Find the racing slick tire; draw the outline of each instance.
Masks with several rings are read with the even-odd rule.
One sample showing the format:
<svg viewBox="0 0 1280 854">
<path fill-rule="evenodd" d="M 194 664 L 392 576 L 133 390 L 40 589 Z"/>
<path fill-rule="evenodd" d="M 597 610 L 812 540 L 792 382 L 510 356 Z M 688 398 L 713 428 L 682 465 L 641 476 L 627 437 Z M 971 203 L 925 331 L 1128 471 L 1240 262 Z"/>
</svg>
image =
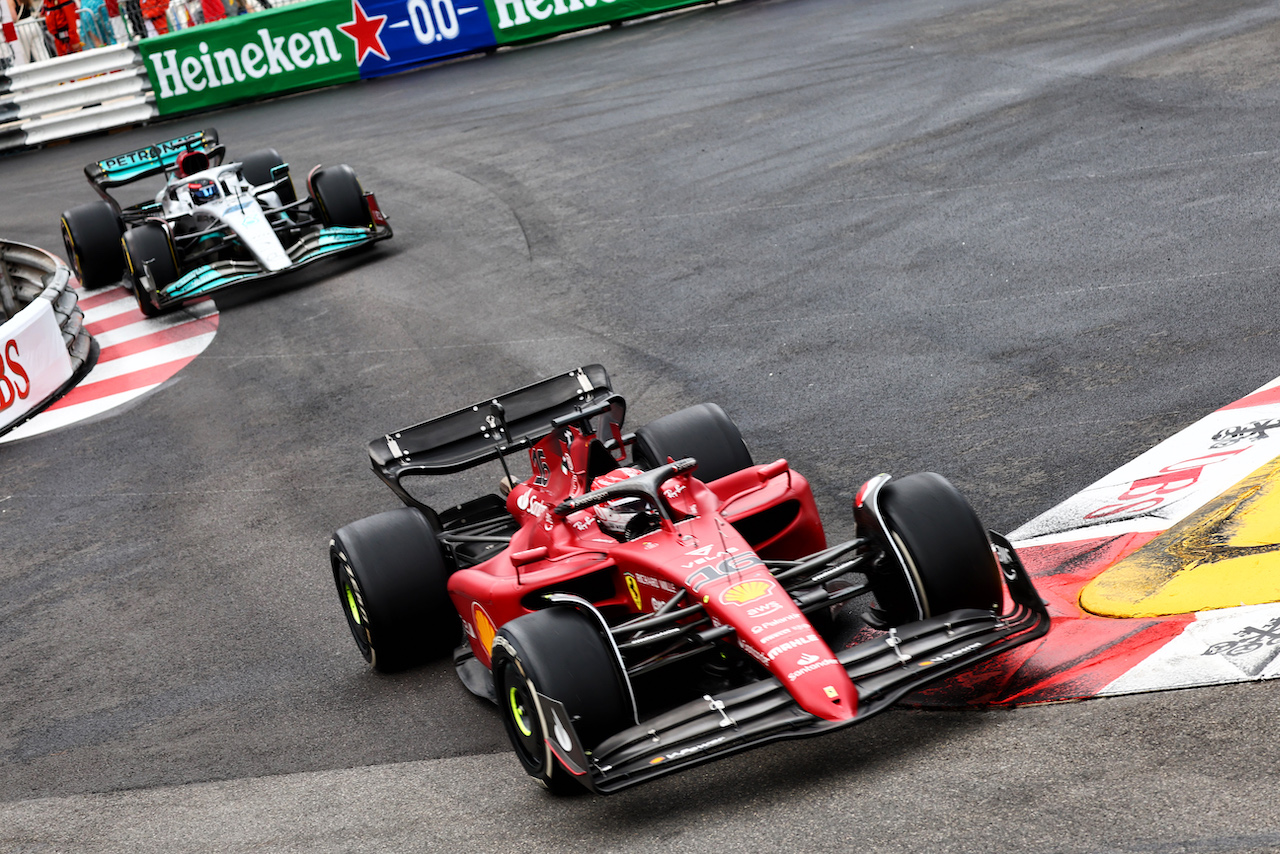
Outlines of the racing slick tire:
<svg viewBox="0 0 1280 854">
<path fill-rule="evenodd" d="M 72 207 L 61 215 L 62 238 L 69 262 L 85 289 L 93 289 L 118 283 L 124 275 L 125 261 L 121 247 L 121 237 L 124 230 L 122 221 L 116 210 L 105 200 Z"/>
<path fill-rule="evenodd" d="M 637 429 L 633 455 L 643 468 L 650 469 L 666 463 L 668 458 L 694 457 L 698 463 L 695 475 L 705 483 L 753 466 L 751 455 L 737 427 L 721 407 L 713 403 L 701 403 L 661 417 Z"/>
<path fill-rule="evenodd" d="M 559 722 L 550 717 L 539 695 L 562 702 L 583 748 L 588 751 L 633 722 L 631 705 L 618 662 L 598 625 L 575 607 L 555 606 L 513 619 L 501 628 L 493 644 L 492 673 L 503 723 L 519 761 L 527 773 L 557 795 L 583 792 L 581 784 L 555 757 L 547 741 Z"/>
<path fill-rule="evenodd" d="M 366 228 L 371 224 L 369 209 L 361 186 L 354 170 L 349 165 L 341 164 L 336 166 L 322 168 L 313 173 L 309 180 L 311 194 L 315 200 L 325 224 Z"/>
<path fill-rule="evenodd" d="M 886 620 L 893 625 L 936 616 L 959 609 L 1001 610 L 1003 593 L 1000 569 L 983 526 L 965 498 L 943 476 L 930 472 L 914 474 L 888 481 L 880 490 L 879 505 L 890 537 L 904 557 L 905 567 L 883 568 L 869 577 L 877 603 Z"/>
<path fill-rule="evenodd" d="M 179 279 L 179 271 L 172 240 L 167 230 L 159 224 L 148 222 L 128 230 L 124 233 L 122 241 L 132 289 L 142 314 L 148 317 L 155 317 L 162 311 L 153 303 L 142 281 L 142 273 L 149 267 L 153 286 L 159 290 Z"/>
<path fill-rule="evenodd" d="M 460 638 L 461 624 L 447 591 L 448 565 L 431 524 L 417 508 L 402 507 L 354 522 L 339 529 L 330 540 L 330 556 L 334 580 L 347 623 L 363 657 L 379 672 L 394 672 L 436 659 L 452 651 Z"/>
<path fill-rule="evenodd" d="M 243 159 L 241 170 L 245 179 L 257 186 L 273 183 L 272 170 L 278 166 L 285 165 L 285 162 L 276 149 L 269 148 L 251 153 Z M 291 204 L 297 201 L 296 192 L 291 179 L 281 185 L 275 190 L 283 204 Z"/>
</svg>

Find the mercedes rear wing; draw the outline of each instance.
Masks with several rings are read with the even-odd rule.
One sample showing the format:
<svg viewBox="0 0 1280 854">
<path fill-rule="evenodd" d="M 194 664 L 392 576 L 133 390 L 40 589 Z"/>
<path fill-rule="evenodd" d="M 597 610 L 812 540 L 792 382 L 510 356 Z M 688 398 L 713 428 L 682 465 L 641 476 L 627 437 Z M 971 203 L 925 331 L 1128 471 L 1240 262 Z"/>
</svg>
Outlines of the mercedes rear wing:
<svg viewBox="0 0 1280 854">
<path fill-rule="evenodd" d="M 154 175 L 161 174 L 173 166 L 182 152 L 196 149 L 210 151 L 219 144 L 218 132 L 213 128 L 205 129 L 89 164 L 85 168 L 85 175 L 98 194 L 114 204 L 106 190 Z"/>
</svg>

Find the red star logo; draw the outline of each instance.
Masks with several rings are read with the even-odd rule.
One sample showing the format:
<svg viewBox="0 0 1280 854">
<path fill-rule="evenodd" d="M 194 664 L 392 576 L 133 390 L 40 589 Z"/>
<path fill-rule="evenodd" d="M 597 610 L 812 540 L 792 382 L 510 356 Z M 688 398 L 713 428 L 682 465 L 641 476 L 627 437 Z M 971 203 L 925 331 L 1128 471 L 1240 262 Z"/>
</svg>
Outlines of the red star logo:
<svg viewBox="0 0 1280 854">
<path fill-rule="evenodd" d="M 353 20 L 337 27 L 356 42 L 357 64 L 362 65 L 367 55 L 372 52 L 385 60 L 391 59 L 383 46 L 380 33 L 387 19 L 386 15 L 367 17 L 363 8 L 358 0 L 352 0 Z"/>
</svg>

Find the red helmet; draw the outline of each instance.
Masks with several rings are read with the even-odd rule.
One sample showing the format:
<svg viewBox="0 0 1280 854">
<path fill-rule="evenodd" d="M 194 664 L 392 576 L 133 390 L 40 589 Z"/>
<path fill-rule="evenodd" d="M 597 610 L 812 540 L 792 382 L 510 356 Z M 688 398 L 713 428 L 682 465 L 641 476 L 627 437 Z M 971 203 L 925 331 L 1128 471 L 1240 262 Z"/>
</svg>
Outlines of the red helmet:
<svg viewBox="0 0 1280 854">
<path fill-rule="evenodd" d="M 628 527 L 636 517 L 647 509 L 647 504 L 644 499 L 637 496 L 628 496 L 615 499 L 595 506 L 594 511 L 599 528 L 620 540 L 628 539 Z M 592 490 L 597 490 L 642 474 L 641 470 L 631 467 L 621 467 L 595 478 L 591 484 Z"/>
</svg>

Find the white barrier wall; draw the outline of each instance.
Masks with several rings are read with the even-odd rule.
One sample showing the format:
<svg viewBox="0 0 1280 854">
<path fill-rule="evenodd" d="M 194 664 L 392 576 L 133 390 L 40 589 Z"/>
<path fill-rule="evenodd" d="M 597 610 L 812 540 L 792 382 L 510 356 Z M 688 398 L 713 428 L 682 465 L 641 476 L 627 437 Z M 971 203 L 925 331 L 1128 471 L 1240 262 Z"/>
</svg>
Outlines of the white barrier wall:
<svg viewBox="0 0 1280 854">
<path fill-rule="evenodd" d="M 24 419 L 35 409 L 59 391 L 73 376 L 74 370 L 52 303 L 44 299 L 37 299 L 0 328 L 0 432 Z"/>
<path fill-rule="evenodd" d="M 44 250 L 24 244 L 0 241 L 0 339 L 0 435 L 5 433 L 54 401 L 83 377 L 96 361 L 96 347 L 85 328 L 71 271 L 58 257 Z"/>
</svg>

